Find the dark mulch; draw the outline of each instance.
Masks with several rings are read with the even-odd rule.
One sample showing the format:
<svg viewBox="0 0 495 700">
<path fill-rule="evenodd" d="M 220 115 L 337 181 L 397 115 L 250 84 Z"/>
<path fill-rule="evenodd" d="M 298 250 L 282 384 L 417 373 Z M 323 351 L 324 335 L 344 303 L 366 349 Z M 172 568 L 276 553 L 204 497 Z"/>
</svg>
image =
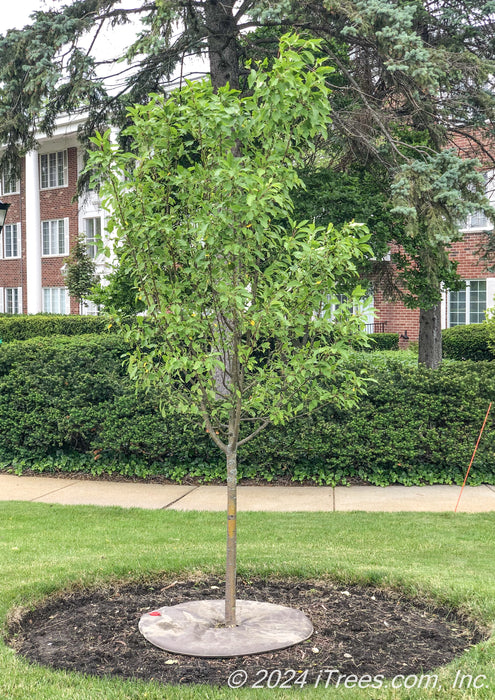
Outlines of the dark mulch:
<svg viewBox="0 0 495 700">
<path fill-rule="evenodd" d="M 125 678 L 153 679 L 168 684 L 206 683 L 224 686 L 233 670 L 244 669 L 247 673 L 246 686 L 267 678 L 261 669 L 269 671 L 293 669 L 299 676 L 307 670 L 306 683 L 314 683 L 325 669 L 338 669 L 342 675 L 391 677 L 426 672 L 449 662 L 482 639 L 482 632 L 450 610 L 436 608 L 424 602 L 410 601 L 398 592 L 358 586 L 341 587 L 328 581 L 252 579 L 238 582 L 238 597 L 287 605 L 303 610 L 313 622 L 315 631 L 310 640 L 287 649 L 271 653 L 227 659 L 205 659 L 168 654 L 147 642 L 137 629 L 140 615 L 155 608 L 192 600 L 223 597 L 223 583 L 216 579 L 170 581 L 162 578 L 152 582 L 115 585 L 106 589 L 74 591 L 48 600 L 40 607 L 31 611 L 19 611 L 11 616 L 7 641 L 19 653 L 30 660 L 59 669 L 69 669 L 100 676 L 112 674 Z"/>
</svg>

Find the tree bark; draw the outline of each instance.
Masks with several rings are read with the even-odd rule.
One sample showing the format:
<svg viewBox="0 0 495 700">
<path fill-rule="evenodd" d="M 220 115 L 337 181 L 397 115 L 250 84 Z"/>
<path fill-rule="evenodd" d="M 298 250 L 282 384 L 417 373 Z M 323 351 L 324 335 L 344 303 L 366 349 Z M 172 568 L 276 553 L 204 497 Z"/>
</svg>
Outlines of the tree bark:
<svg viewBox="0 0 495 700">
<path fill-rule="evenodd" d="M 421 309 L 420 314 L 419 345 L 418 362 L 432 369 L 437 369 L 440 365 L 442 361 L 442 346 L 441 323 L 441 303 L 427 310 Z"/>
<path fill-rule="evenodd" d="M 234 12 L 234 0 L 207 0 L 205 7 L 205 21 L 208 33 L 208 46 L 211 82 L 215 91 L 229 83 L 230 89 L 240 89 L 239 81 L 238 30 Z M 227 542 L 226 565 L 225 606 L 225 627 L 232 627 L 236 626 L 236 562 L 237 488 L 237 449 L 238 427 L 235 436 L 232 435 L 231 424 L 229 431 L 229 443 L 227 451 Z M 224 372 L 218 367 L 214 376 L 217 392 L 217 399 L 221 399 L 229 389 L 225 386 L 233 380 L 226 375 L 232 373 L 231 358 L 228 351 L 223 350 Z M 238 149 L 234 147 L 233 156 L 240 156 Z M 223 332 L 228 335 L 228 331 L 223 323 Z M 218 319 L 219 331 L 223 320 Z"/>
<path fill-rule="evenodd" d="M 236 536 L 237 502 L 237 448 L 232 449 L 230 445 L 227 454 L 227 545 L 226 568 L 225 611 L 225 625 L 233 628 L 236 624 Z"/>
<path fill-rule="evenodd" d="M 234 0 L 207 0 L 205 7 L 205 18 L 208 35 L 208 47 L 211 79 L 212 85 L 215 90 L 229 83 L 230 89 L 239 89 L 239 60 L 237 42 L 238 30 L 233 11 L 234 5 Z"/>
</svg>

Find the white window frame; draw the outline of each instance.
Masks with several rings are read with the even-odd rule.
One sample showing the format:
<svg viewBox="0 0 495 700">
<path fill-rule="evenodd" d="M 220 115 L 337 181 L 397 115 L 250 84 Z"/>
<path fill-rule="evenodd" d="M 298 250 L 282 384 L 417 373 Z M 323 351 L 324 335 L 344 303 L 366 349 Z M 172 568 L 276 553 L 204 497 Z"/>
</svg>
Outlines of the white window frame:
<svg viewBox="0 0 495 700">
<path fill-rule="evenodd" d="M 95 316 L 99 315 L 100 307 L 96 303 L 89 300 L 83 300 L 81 315 L 88 316 Z"/>
<path fill-rule="evenodd" d="M 22 257 L 22 247 L 21 230 L 21 226 L 20 221 L 16 223 L 8 224 L 4 225 L 1 233 L 2 237 L 1 242 L 1 257 L 6 260 L 14 259 L 18 259 Z M 10 232 L 15 228 L 15 235 L 17 251 L 17 255 L 7 255 L 7 231 L 9 228 Z"/>
<path fill-rule="evenodd" d="M 51 313 L 69 315 L 70 313 L 70 299 L 67 288 L 63 287 L 42 287 L 42 305 L 43 313 Z M 58 297 L 56 304 L 53 303 L 55 295 Z M 61 300 L 63 304 L 64 311 L 60 310 L 61 307 Z M 48 296 L 49 298 L 49 304 L 46 303 Z M 58 308 L 58 310 L 53 310 L 53 308 Z M 47 308 L 48 305 L 51 308 Z"/>
<path fill-rule="evenodd" d="M 494 229 L 491 221 L 485 216 L 481 210 L 479 210 L 469 215 L 463 224 L 460 230 L 467 232 L 480 232 Z M 494 194 L 493 179 L 495 176 L 495 171 L 491 170 L 483 173 L 485 181 L 485 191 L 486 195 L 493 205 Z M 475 220 L 479 217 L 479 223 Z"/>
<path fill-rule="evenodd" d="M 68 217 L 63 219 L 58 219 L 46 220 L 41 222 L 41 254 L 43 258 L 56 257 L 65 257 L 69 255 L 69 221 Z M 60 253 L 60 222 L 63 222 L 64 250 Z M 49 252 L 45 253 L 44 236 L 46 227 L 48 227 L 49 236 L 48 239 L 48 244 Z M 53 252 L 53 248 L 52 244 L 54 235 L 58 243 L 58 252 Z M 53 234 L 52 229 L 56 226 L 58 230 Z"/>
<path fill-rule="evenodd" d="M 485 299 L 485 318 L 487 317 L 489 309 L 493 300 L 494 284 L 495 280 L 483 278 L 484 279 L 470 279 L 464 280 L 466 284 L 465 290 L 466 294 L 465 303 L 465 309 L 464 313 L 465 323 L 451 325 L 451 292 L 447 289 L 446 296 L 446 327 L 454 327 L 460 325 L 470 325 L 473 323 L 478 323 L 481 321 L 471 321 L 471 301 L 470 297 L 471 291 L 471 282 L 485 282 L 486 286 Z"/>
<path fill-rule="evenodd" d="M 20 193 L 20 179 L 16 178 L 15 180 L 10 177 L 10 173 L 8 171 L 2 173 L 1 182 L 2 195 L 16 195 Z M 10 190 L 8 184 L 12 185 L 12 183 L 15 183 L 15 188 Z"/>
<path fill-rule="evenodd" d="M 68 186 L 68 152 L 66 148 L 65 150 L 47 153 L 40 155 L 40 189 L 43 190 L 55 189 Z M 62 170 L 62 183 L 60 180 L 60 170 Z M 53 179 L 50 173 L 54 173 Z"/>
<path fill-rule="evenodd" d="M 102 236 L 103 224 L 101 216 L 86 216 L 83 220 L 84 233 L 86 240 L 86 246 L 89 257 L 94 261 L 99 256 L 98 245 L 102 240 Z M 89 235 L 90 222 L 92 222 L 93 230 L 93 235 Z M 95 222 L 99 222 L 96 227 L 100 230 L 94 233 Z"/>
<path fill-rule="evenodd" d="M 23 313 L 22 298 L 22 287 L 4 287 L 6 288 L 0 288 L 1 295 L 0 312 L 15 315 L 19 315 Z M 9 306 L 12 302 L 15 296 L 15 310 L 9 310 Z M 9 300 L 9 296 L 12 298 Z"/>
<path fill-rule="evenodd" d="M 487 230 L 491 230 L 493 227 L 490 221 L 487 217 L 482 211 L 483 210 L 479 210 L 468 216 L 466 224 L 466 230 L 471 232 L 474 231 L 481 232 Z"/>
</svg>

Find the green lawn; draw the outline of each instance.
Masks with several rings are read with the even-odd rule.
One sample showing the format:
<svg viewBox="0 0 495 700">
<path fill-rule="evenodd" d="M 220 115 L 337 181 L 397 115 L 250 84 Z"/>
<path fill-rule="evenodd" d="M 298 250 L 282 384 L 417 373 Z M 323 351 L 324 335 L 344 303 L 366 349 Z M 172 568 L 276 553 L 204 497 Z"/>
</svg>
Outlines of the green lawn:
<svg viewBox="0 0 495 700">
<path fill-rule="evenodd" d="M 344 582 L 367 582 L 401 588 L 413 595 L 425 596 L 458 607 L 490 626 L 495 620 L 495 568 L 494 545 L 495 513 L 475 515 L 457 514 L 287 513 L 240 513 L 238 554 L 240 574 L 270 574 L 313 577 L 328 575 Z M 59 589 L 119 578 L 144 577 L 147 573 L 190 571 L 221 574 L 224 564 L 225 527 L 223 514 L 68 506 L 0 502 L 2 528 L 0 538 L 0 616 L 2 627 L 12 606 L 30 604 Z M 470 650 L 462 658 L 438 672 L 442 690 L 417 690 L 326 688 L 297 690 L 211 689 L 205 686 L 175 688 L 115 679 L 100 679 L 49 670 L 26 663 L 5 646 L 0 646 L 0 698 L 30 700 L 150 698 L 171 699 L 236 698 L 265 696 L 272 698 L 293 697 L 293 693 L 316 698 L 370 698 L 380 700 L 391 698 L 471 698 L 490 699 L 495 697 L 495 645 L 492 639 Z M 457 671 L 475 676 L 484 675 L 482 690 L 451 690 Z"/>
</svg>

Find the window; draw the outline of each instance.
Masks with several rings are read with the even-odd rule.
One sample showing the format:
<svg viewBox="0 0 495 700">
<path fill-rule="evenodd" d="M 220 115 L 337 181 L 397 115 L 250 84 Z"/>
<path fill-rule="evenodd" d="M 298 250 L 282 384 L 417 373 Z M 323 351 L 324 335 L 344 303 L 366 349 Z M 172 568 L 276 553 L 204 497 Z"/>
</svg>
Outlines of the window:
<svg viewBox="0 0 495 700">
<path fill-rule="evenodd" d="M 1 297 L 0 311 L 2 311 L 2 305 L 7 314 L 22 314 L 22 288 L 5 288 L 5 290 L 0 290 L 2 299 Z"/>
<path fill-rule="evenodd" d="M 98 246 L 101 240 L 101 220 L 100 216 L 95 218 L 89 218 L 84 220 L 84 226 L 86 238 L 87 251 L 90 258 L 95 259 L 98 254 Z"/>
<path fill-rule="evenodd" d="M 354 303 L 352 309 L 352 314 L 359 314 L 364 321 L 366 332 L 373 332 L 373 327 L 375 323 L 375 312 L 373 306 L 373 295 L 369 293 L 361 298 L 358 304 Z M 338 311 L 341 306 L 348 303 L 348 297 L 343 294 L 337 294 L 333 299 L 333 303 L 328 303 L 332 301 L 332 297 L 328 296 L 323 307 L 316 311 L 313 316 L 323 318 L 329 314 L 331 319 L 338 317 Z"/>
<path fill-rule="evenodd" d="M 493 228 L 492 222 L 488 218 L 483 211 L 479 210 L 467 217 L 466 221 L 462 225 L 462 229 L 471 230 L 484 230 Z M 490 175 L 488 172 L 484 173 L 485 185 L 486 195 L 491 199 L 491 193 L 488 188 L 489 179 L 493 178 L 493 171 L 490 171 Z"/>
<path fill-rule="evenodd" d="M 40 155 L 41 185 L 41 189 L 46 189 L 66 186 L 68 182 L 67 150 L 58 152 Z"/>
<path fill-rule="evenodd" d="M 10 172 L 6 172 L 2 174 L 2 192 L 4 195 L 17 194 L 20 192 L 20 181 L 14 176 Z"/>
<path fill-rule="evenodd" d="M 486 288 L 486 280 L 471 280 L 466 282 L 466 288 L 456 292 L 449 292 L 449 326 L 464 325 L 483 322 L 485 318 L 486 304 L 487 297 Z"/>
<path fill-rule="evenodd" d="M 4 226 L 3 233 L 3 253 L 5 258 L 19 258 L 21 253 L 20 234 L 20 224 L 10 224 Z"/>
<path fill-rule="evenodd" d="M 42 221 L 42 256 L 64 255 L 68 254 L 68 219 L 58 219 L 60 220 Z"/>
<path fill-rule="evenodd" d="M 82 315 L 93 315 L 95 316 L 99 314 L 99 306 L 93 302 L 88 300 L 85 300 L 82 306 Z"/>
<path fill-rule="evenodd" d="M 63 287 L 55 287 L 51 288 L 43 288 L 43 312 L 48 313 L 67 314 L 70 310 L 67 289 Z"/>
<path fill-rule="evenodd" d="M 484 212 L 480 210 L 467 217 L 467 220 L 465 226 L 466 229 L 491 229 L 492 225 L 490 221 L 484 213 Z"/>
<path fill-rule="evenodd" d="M 486 294 L 486 281 L 471 281 L 469 287 L 469 323 L 480 323 L 485 320 L 486 302 L 487 295 Z"/>
</svg>

